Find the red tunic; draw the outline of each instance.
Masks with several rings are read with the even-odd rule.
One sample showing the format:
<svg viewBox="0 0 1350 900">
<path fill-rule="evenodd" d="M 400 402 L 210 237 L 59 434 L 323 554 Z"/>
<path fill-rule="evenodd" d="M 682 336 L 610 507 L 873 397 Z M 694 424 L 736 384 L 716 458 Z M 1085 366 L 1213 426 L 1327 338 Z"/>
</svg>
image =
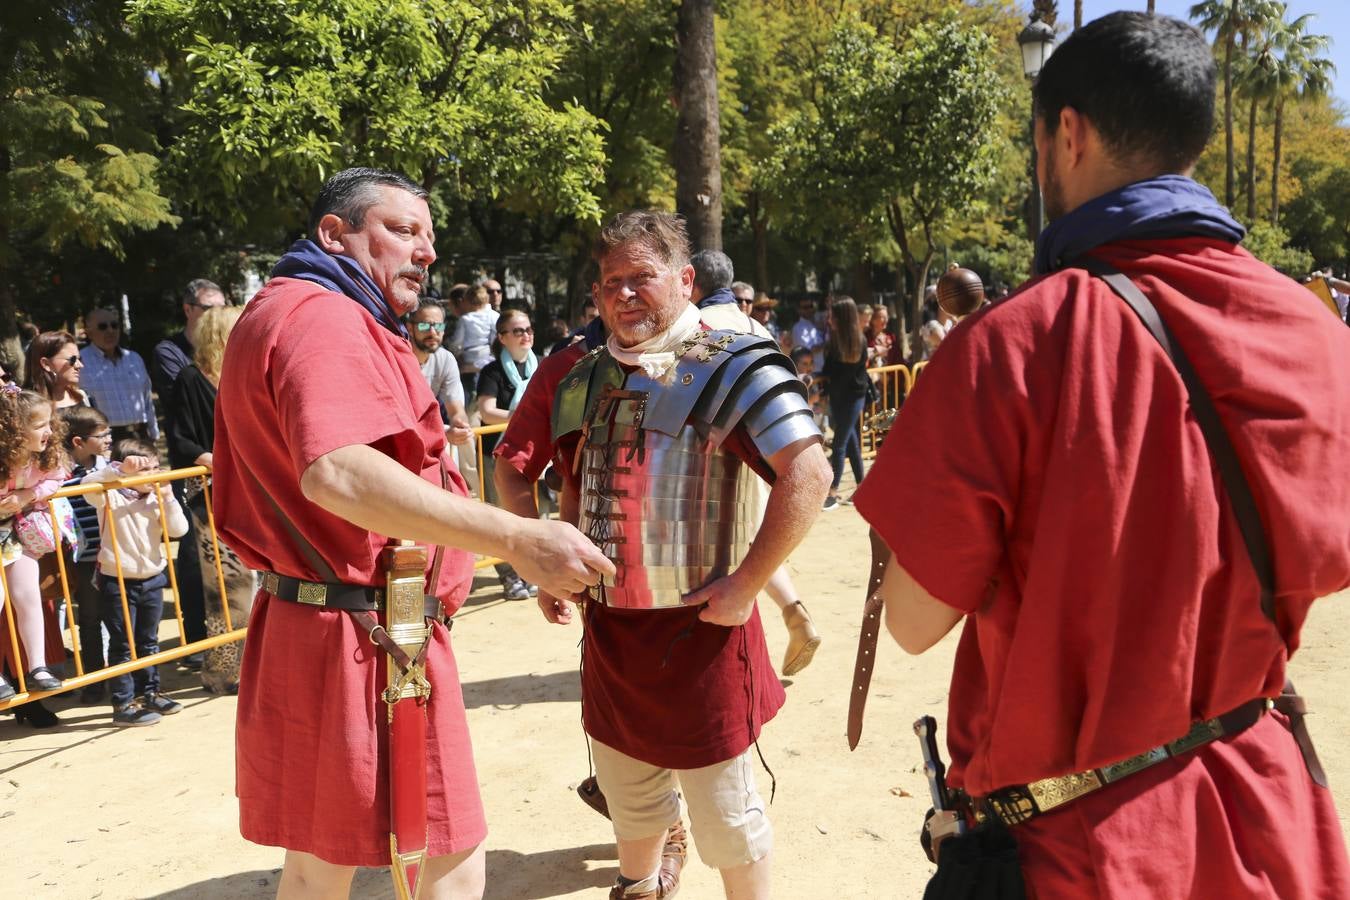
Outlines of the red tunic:
<svg viewBox="0 0 1350 900">
<path fill-rule="evenodd" d="M 378 585 L 378 556 L 386 540 L 310 504 L 300 492 L 299 477 L 315 459 L 335 449 L 355 444 L 371 445 L 438 486 L 445 442 L 437 405 L 407 343 L 387 332 L 353 301 L 302 280 L 275 278 L 251 301 L 231 335 L 217 401 L 214 458 L 214 509 L 220 536 L 250 567 L 321 581 L 280 524 L 258 481 L 345 583 Z M 385 680 L 386 661 L 346 613 L 305 607 L 259 594 L 252 613 L 240 677 L 236 764 L 242 835 L 254 842 L 308 852 L 337 864 L 378 866 L 389 862 L 387 774 L 384 751 L 385 707 L 377 695 Z M 447 632 L 438 626 L 427 664 L 433 692 L 428 715 L 428 787 L 429 851 L 436 856 L 478 845 L 486 834 L 455 661 Z M 462 604 L 471 579 L 472 557 L 463 551 L 447 550 L 435 591 L 449 613 Z M 447 460 L 454 492 L 468 495 L 463 480 Z"/>
<path fill-rule="evenodd" d="M 974 794 L 1118 761 L 1185 734 L 1190 723 L 1279 692 L 1285 673 L 1285 645 L 1258 607 L 1256 578 L 1178 374 L 1128 307 L 1101 282 L 1076 269 L 1047 276 L 957 326 L 937 352 L 854 502 L 910 574 L 933 595 L 968 615 L 950 687 L 950 781 Z M 1350 443 L 1350 383 L 1334 377 L 1350 356 L 1350 334 L 1305 290 L 1232 246 L 1205 239 L 1117 243 L 1096 252 L 1134 278 L 1155 303 L 1210 391 L 1251 483 L 1275 558 L 1280 630 L 1293 647 L 1312 600 L 1350 585 L 1350 481 L 1336 477 Z M 1152 768 L 1017 829 L 1030 886 L 1037 897 L 1190 897 L 1203 884 L 1203 896 L 1350 897 L 1350 866 L 1329 792 L 1312 784 L 1281 717 L 1273 714 L 1243 734 Z"/>
</svg>

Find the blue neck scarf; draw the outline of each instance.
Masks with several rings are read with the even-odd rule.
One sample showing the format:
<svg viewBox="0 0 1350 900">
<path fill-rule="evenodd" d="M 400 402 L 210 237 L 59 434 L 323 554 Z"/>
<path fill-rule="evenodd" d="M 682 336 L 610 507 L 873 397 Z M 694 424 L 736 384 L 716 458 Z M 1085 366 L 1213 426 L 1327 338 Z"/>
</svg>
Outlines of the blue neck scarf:
<svg viewBox="0 0 1350 900">
<path fill-rule="evenodd" d="M 1122 240 L 1210 237 L 1236 244 L 1245 236 L 1245 228 L 1219 203 L 1208 189 L 1188 177 L 1177 175 L 1165 175 L 1132 183 L 1093 199 L 1051 223 L 1038 238 L 1035 257 L 1035 274 L 1042 275 L 1057 270 L 1095 247 Z"/>
<path fill-rule="evenodd" d="M 505 377 L 514 392 L 507 409 L 514 411 L 522 398 L 529 381 L 538 367 L 538 357 L 532 351 L 528 352 L 524 361 L 524 372 L 523 377 L 518 368 L 518 364 L 504 346 L 500 351 L 498 358 Z"/>
<path fill-rule="evenodd" d="M 696 304 L 699 309 L 703 309 L 712 306 L 733 303 L 737 302 L 735 297 L 729 289 L 725 288 L 721 288 L 714 291 L 705 297 Z"/>
<path fill-rule="evenodd" d="M 362 306 L 383 327 L 395 335 L 411 342 L 411 337 L 404 323 L 397 317 L 373 280 L 355 260 L 344 256 L 329 254 L 307 238 L 295 241 L 271 271 L 271 277 L 289 277 L 308 281 L 334 292 L 344 294 Z"/>
</svg>

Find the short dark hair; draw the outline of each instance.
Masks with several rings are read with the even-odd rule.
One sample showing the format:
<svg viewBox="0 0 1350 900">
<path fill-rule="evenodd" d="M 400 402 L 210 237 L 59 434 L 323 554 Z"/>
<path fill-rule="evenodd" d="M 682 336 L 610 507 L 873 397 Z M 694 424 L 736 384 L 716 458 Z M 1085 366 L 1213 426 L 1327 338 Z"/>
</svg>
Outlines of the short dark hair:
<svg viewBox="0 0 1350 900">
<path fill-rule="evenodd" d="M 1055 133 L 1062 108 L 1071 107 L 1083 115 L 1101 134 L 1110 152 L 1121 160 L 1152 163 L 1171 173 L 1187 169 L 1198 159 L 1213 131 L 1216 67 L 1211 49 L 1203 35 L 1191 25 L 1170 17 L 1133 12 L 1117 12 L 1102 17 L 1079 29 L 1057 48 L 1042 69 L 1032 90 L 1035 110 L 1048 134 Z"/>
<path fill-rule="evenodd" d="M 434 308 L 439 310 L 444 314 L 446 311 L 444 303 L 437 299 L 425 296 L 420 299 L 417 307 L 411 315 L 429 308 Z"/>
<path fill-rule="evenodd" d="M 719 250 L 705 249 L 694 253 L 689 260 L 694 269 L 694 284 L 701 294 L 705 296 L 718 290 L 730 288 L 734 277 L 733 263 L 728 255 Z"/>
<path fill-rule="evenodd" d="M 191 280 L 186 286 L 182 302 L 186 304 L 195 304 L 200 293 L 204 291 L 213 291 L 221 293 L 224 297 L 224 291 L 214 282 L 208 279 L 202 278 Z"/>
<path fill-rule="evenodd" d="M 321 188 L 310 213 L 309 230 L 315 232 L 320 221 L 325 215 L 334 214 L 348 222 L 355 228 L 362 228 L 365 212 L 379 201 L 379 187 L 393 187 L 406 191 L 416 197 L 425 199 L 429 192 L 402 173 L 365 167 L 355 167 L 343 170 L 330 177 Z"/>
<path fill-rule="evenodd" d="M 688 263 L 691 250 L 686 226 L 683 217 L 656 210 L 636 210 L 618 213 L 602 228 L 592 245 L 592 259 L 598 266 L 609 253 L 618 247 L 631 243 L 637 243 L 652 251 L 672 268 L 679 268 Z"/>
<path fill-rule="evenodd" d="M 110 452 L 110 459 L 115 462 L 123 461 L 129 456 L 143 456 L 158 460 L 158 452 L 153 444 L 136 437 L 127 437 L 114 442 Z"/>
<path fill-rule="evenodd" d="M 95 433 L 110 426 L 107 419 L 99 410 L 92 407 L 83 405 L 74 405 L 60 410 L 59 413 L 67 427 L 66 444 L 70 448 L 74 438 L 87 439 Z"/>
</svg>

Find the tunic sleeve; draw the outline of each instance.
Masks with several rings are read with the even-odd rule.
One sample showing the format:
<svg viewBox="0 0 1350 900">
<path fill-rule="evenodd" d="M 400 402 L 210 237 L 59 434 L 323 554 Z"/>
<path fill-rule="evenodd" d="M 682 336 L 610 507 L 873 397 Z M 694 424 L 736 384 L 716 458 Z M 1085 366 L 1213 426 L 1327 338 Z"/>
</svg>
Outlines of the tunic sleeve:
<svg viewBox="0 0 1350 900">
<path fill-rule="evenodd" d="M 1012 517 L 1027 428 L 1025 395 L 1019 360 L 991 349 L 990 329 L 976 330 L 972 320 L 944 343 L 906 403 L 866 479 L 854 497 L 855 508 L 884 539 L 900 565 L 933 596 L 958 610 L 971 613 L 979 607 L 1004 554 L 1007 525 Z"/>
<path fill-rule="evenodd" d="M 270 359 L 269 376 L 282 434 L 277 437 L 290 454 L 297 473 L 302 473 L 319 457 L 347 445 L 374 445 L 390 439 L 416 439 L 415 424 L 406 390 L 398 393 L 385 377 L 390 365 L 378 337 L 361 317 L 367 315 L 356 304 L 318 296 L 298 305 L 287 325 L 292 332 L 305 335 L 305 341 L 280 341 Z M 362 391 L 351 390 L 353 379 L 364 382 Z"/>
</svg>

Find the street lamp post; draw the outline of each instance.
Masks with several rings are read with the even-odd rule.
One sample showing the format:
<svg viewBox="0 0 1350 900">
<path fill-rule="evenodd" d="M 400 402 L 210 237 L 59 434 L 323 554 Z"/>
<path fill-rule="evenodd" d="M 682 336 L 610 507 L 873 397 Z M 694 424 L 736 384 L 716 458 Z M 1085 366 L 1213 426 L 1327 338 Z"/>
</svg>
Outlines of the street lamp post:
<svg viewBox="0 0 1350 900">
<path fill-rule="evenodd" d="M 1038 13 L 1033 12 L 1029 24 L 1018 34 L 1017 41 L 1021 50 L 1024 74 L 1029 80 L 1034 81 L 1054 49 L 1055 39 L 1053 28 L 1040 20 Z M 1037 152 L 1034 137 L 1036 112 L 1033 105 L 1031 116 L 1031 155 L 1030 159 L 1031 201 L 1031 238 L 1034 242 L 1044 227 L 1044 208 L 1043 199 L 1037 177 Z"/>
</svg>

